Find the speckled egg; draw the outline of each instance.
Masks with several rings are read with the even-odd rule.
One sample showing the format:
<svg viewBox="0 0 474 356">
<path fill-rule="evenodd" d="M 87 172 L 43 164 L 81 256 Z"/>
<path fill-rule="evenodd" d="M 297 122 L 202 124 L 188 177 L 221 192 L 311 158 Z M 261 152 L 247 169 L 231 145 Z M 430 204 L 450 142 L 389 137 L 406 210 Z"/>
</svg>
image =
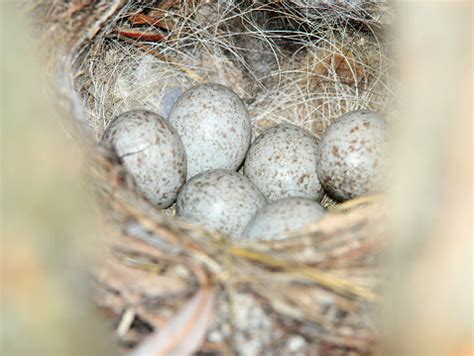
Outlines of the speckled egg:
<svg viewBox="0 0 474 356">
<path fill-rule="evenodd" d="M 263 132 L 254 142 L 251 146 L 244 164 L 244 174 L 255 184 L 268 200 L 272 201 L 287 197 L 303 197 L 318 200 L 323 196 L 323 190 L 317 177 L 316 164 L 318 143 L 316 138 L 308 131 L 291 124 L 280 124 Z"/>
<path fill-rule="evenodd" d="M 379 191 L 383 182 L 385 158 L 385 151 L 387 139 L 387 125 L 383 118 L 375 112 L 366 110 L 356 110 L 348 113 L 335 120 L 331 126 L 326 130 L 320 142 L 318 153 L 318 176 L 325 190 L 335 199 L 342 201 Z"/>
<path fill-rule="evenodd" d="M 102 138 L 103 143 L 112 147 L 126 169 L 133 177 L 138 188 L 150 202 L 161 208 L 169 207 L 176 199 L 178 191 L 185 181 L 186 175 L 186 157 L 185 150 L 180 138 L 174 128 L 160 116 L 152 112 L 143 110 L 134 110 L 122 114 L 115 118 L 108 126 Z"/>
<path fill-rule="evenodd" d="M 175 103 L 170 113 L 169 119 L 178 132 L 184 144 L 188 158 L 188 179 L 201 172 L 211 169 L 226 169 L 237 170 L 244 159 L 251 141 L 251 124 L 248 112 L 241 100 L 232 90 L 222 85 L 210 83 L 196 86 L 186 91 Z"/>
<path fill-rule="evenodd" d="M 220 231 L 232 236 L 237 236 L 241 234 L 246 225 L 252 217 L 266 202 L 266 200 L 256 187 L 244 176 L 234 171 L 222 169 L 220 169 L 203 172 L 195 176 L 186 183 L 181 190 L 178 196 L 176 208 L 176 215 L 187 221 L 210 229 Z"/>
<path fill-rule="evenodd" d="M 247 225 L 242 234 L 242 239 L 255 240 L 275 240 L 287 237 L 292 233 L 302 228 L 308 224 L 317 222 L 322 218 L 325 212 L 322 206 L 316 202 L 307 198 L 293 197 L 277 200 L 267 205 L 260 210 L 256 214 Z"/>
</svg>

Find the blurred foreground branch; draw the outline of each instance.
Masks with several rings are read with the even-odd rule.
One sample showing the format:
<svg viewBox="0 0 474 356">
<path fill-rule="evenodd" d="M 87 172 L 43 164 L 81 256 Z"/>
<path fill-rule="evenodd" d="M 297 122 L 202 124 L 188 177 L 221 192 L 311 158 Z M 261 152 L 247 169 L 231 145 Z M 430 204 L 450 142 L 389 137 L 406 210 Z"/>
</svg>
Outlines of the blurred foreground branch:
<svg viewBox="0 0 474 356">
<path fill-rule="evenodd" d="M 391 270 L 390 283 L 387 287 L 383 317 L 384 333 L 384 354 L 399 355 L 472 354 L 472 344 L 472 187 L 472 5 L 470 1 L 437 2 L 399 1 L 397 5 L 397 21 L 394 32 L 400 69 L 400 118 L 394 153 L 392 192 L 394 246 L 391 252 Z"/>
<path fill-rule="evenodd" d="M 91 260 L 92 252 L 99 250 L 97 243 L 98 226 L 93 213 L 97 211 L 88 200 L 87 195 L 82 186 L 80 169 L 82 158 L 78 145 L 60 127 L 65 120 L 60 120 L 47 96 L 44 74 L 39 66 L 40 62 L 35 43 L 27 35 L 28 25 L 20 12 L 16 1 L 1 1 L 1 101 L 2 132 L 1 167 L 2 184 L 1 215 L 2 219 L 1 296 L 1 334 L 0 353 L 4 355 L 23 354 L 63 355 L 108 354 L 111 344 L 94 317 L 88 289 L 89 284 L 85 269 Z"/>
</svg>

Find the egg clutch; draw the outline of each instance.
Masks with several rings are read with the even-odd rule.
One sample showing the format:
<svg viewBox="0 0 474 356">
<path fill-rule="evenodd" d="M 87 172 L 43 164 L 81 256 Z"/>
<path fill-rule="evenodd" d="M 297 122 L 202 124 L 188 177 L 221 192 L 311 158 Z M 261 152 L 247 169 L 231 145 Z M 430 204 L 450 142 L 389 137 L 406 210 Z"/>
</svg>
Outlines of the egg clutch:
<svg viewBox="0 0 474 356">
<path fill-rule="evenodd" d="M 167 208 L 176 202 L 176 215 L 187 222 L 224 233 L 235 239 L 267 240 L 284 238 L 309 223 L 318 221 L 326 213 L 319 203 L 325 193 L 339 202 L 382 190 L 386 168 L 387 124 L 379 114 L 365 110 L 352 111 L 334 120 L 319 140 L 309 131 L 291 124 L 280 124 L 266 130 L 252 142 L 252 126 L 247 108 L 237 94 L 223 85 L 211 83 L 193 87 L 183 93 L 174 104 L 167 119 L 147 110 L 133 110 L 119 115 L 108 125 L 101 140 L 102 144 L 115 151 L 122 164 L 133 178 L 139 190 L 149 202 L 159 208 Z M 242 173 L 236 171 L 243 167 Z"/>
</svg>

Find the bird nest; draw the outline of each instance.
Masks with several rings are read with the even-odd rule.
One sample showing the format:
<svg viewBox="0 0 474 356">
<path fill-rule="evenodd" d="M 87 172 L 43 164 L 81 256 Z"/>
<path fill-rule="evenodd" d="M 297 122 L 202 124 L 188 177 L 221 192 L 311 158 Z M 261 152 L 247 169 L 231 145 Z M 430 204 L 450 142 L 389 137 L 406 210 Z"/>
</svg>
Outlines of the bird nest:
<svg viewBox="0 0 474 356">
<path fill-rule="evenodd" d="M 118 114 L 131 109 L 148 109 L 166 116 L 175 97 L 188 88 L 200 83 L 217 82 L 232 88 L 242 99 L 249 109 L 255 136 L 262 130 L 281 122 L 289 122 L 308 129 L 318 137 L 333 119 L 350 110 L 369 109 L 384 113 L 390 112 L 391 98 L 387 44 L 383 31 L 391 14 L 384 4 L 372 2 L 254 1 L 187 1 L 165 0 L 59 1 L 37 2 L 31 10 L 48 51 L 50 72 L 57 94 L 68 114 L 80 124 L 90 159 L 89 176 L 106 218 L 105 257 L 94 271 L 95 300 L 105 319 L 109 320 L 121 349 L 141 352 L 225 354 L 304 353 L 370 353 L 375 344 L 377 332 L 374 317 L 382 273 L 377 262 L 384 245 L 384 211 L 381 197 L 369 196 L 340 204 L 326 197 L 322 200 L 329 213 L 321 221 L 307 226 L 290 237 L 278 241 L 236 242 L 221 234 L 190 225 L 175 218 L 173 207 L 162 211 L 148 203 L 136 190 L 133 181 L 113 154 L 96 145 L 108 123 Z"/>
</svg>

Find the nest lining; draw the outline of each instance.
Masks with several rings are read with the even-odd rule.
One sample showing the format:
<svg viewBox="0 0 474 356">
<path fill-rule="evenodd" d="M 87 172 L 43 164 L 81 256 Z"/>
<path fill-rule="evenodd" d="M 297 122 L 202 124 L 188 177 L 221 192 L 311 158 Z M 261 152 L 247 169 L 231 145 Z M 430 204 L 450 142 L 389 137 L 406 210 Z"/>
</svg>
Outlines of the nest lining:
<svg viewBox="0 0 474 356">
<path fill-rule="evenodd" d="M 98 3 L 58 1 L 36 7 L 35 13 L 44 32 L 65 45 L 50 55 L 65 71 L 54 69 L 53 76 L 60 72 L 66 79 L 55 83 L 71 104 L 69 110 L 97 139 L 114 116 L 130 109 L 146 108 L 159 113 L 166 112 L 170 95 L 200 83 L 216 82 L 229 86 L 243 98 L 251 115 L 255 136 L 263 129 L 281 122 L 289 122 L 308 129 L 318 137 L 333 119 L 350 110 L 363 108 L 385 113 L 390 110 L 391 96 L 386 44 L 381 36 L 385 7 L 382 3 L 346 2 L 328 2 L 312 4 L 306 1 L 239 3 L 230 1 L 202 2 L 116 0 Z M 377 296 L 378 276 L 377 257 L 383 244 L 381 240 L 383 213 L 378 198 L 369 198 L 338 205 L 326 196 L 322 203 L 333 211 L 320 223 L 297 232 L 294 237 L 279 241 L 232 244 L 226 237 L 174 220 L 172 208 L 164 213 L 151 206 L 137 193 L 132 181 L 112 153 L 96 148 L 91 158 L 91 173 L 97 193 L 110 221 L 107 241 L 110 253 L 96 274 L 98 305 L 108 314 L 122 348 L 132 348 L 148 334 L 163 325 L 198 288 L 213 286 L 217 295 L 216 314 L 201 352 L 255 354 L 277 351 L 283 353 L 313 351 L 367 353 L 373 348 L 376 332 L 371 315 Z"/>
<path fill-rule="evenodd" d="M 385 112 L 390 104 L 390 91 L 388 87 L 388 62 L 384 45 L 375 35 L 357 29 L 356 20 L 359 15 L 359 28 L 366 21 L 369 30 L 371 22 L 362 5 L 319 5 L 311 13 L 309 7 L 298 8 L 295 4 L 277 4 L 231 5 L 224 2 L 184 5 L 179 9 L 171 8 L 165 12 L 168 30 L 155 26 L 133 25 L 138 21 L 132 14 L 149 14 L 154 8 L 143 8 L 139 2 L 128 1 L 114 18 L 95 39 L 74 69 L 79 76 L 76 81 L 80 85 L 77 90 L 88 97 L 86 104 L 89 125 L 99 136 L 113 117 L 127 110 L 144 107 L 160 113 L 164 94 L 171 88 L 186 89 L 202 82 L 217 82 L 231 87 L 248 104 L 255 130 L 285 121 L 300 125 L 319 135 L 332 119 L 350 110 L 364 108 Z M 160 40 L 150 41 L 140 39 L 159 35 Z M 342 14 L 346 15 L 346 23 L 342 26 Z"/>
</svg>

